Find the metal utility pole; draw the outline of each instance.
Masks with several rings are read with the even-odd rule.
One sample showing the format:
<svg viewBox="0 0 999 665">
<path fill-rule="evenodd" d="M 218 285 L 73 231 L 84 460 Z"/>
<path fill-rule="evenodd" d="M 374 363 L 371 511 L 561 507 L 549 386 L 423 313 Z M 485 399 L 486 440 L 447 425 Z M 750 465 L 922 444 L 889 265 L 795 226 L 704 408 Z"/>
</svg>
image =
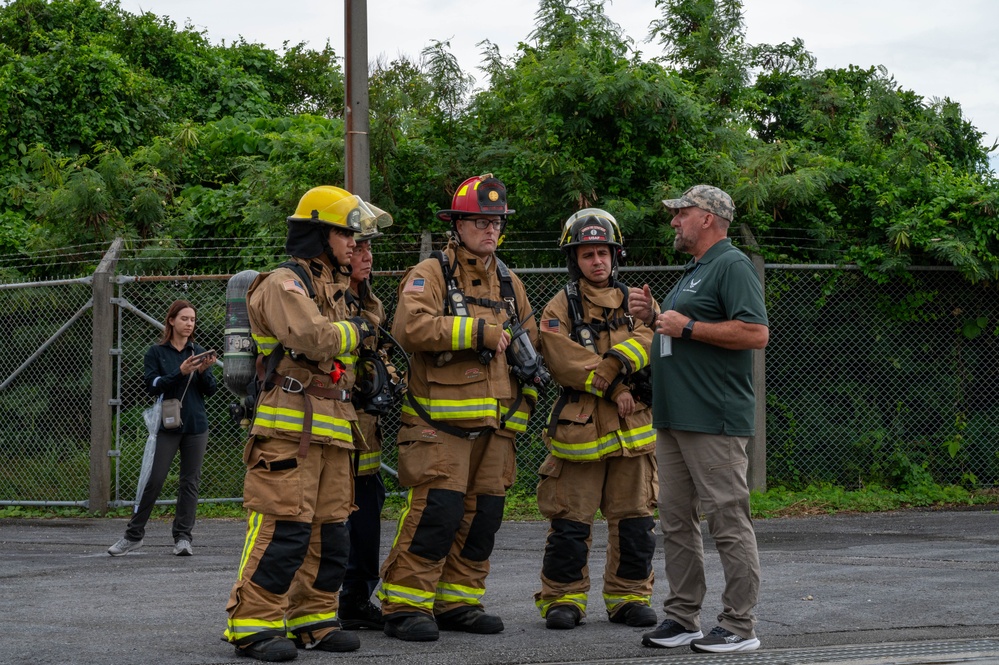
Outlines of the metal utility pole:
<svg viewBox="0 0 999 665">
<path fill-rule="evenodd" d="M 367 0 L 345 0 L 345 49 L 346 53 L 345 82 L 346 91 L 345 118 L 345 189 L 367 201 L 370 197 L 369 101 L 368 94 L 367 27 Z"/>
</svg>

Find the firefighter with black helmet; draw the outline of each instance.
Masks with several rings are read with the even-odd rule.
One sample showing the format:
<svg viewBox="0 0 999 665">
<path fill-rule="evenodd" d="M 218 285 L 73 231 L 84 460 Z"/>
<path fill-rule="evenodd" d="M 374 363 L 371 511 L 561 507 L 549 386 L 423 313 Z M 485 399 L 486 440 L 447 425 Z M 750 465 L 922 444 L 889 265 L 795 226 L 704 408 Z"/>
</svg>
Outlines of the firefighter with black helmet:
<svg viewBox="0 0 999 665">
<path fill-rule="evenodd" d="M 351 457 L 358 428 L 351 395 L 354 382 L 353 361 L 358 346 L 374 331 L 369 321 L 360 317 L 349 318 L 344 297 L 349 285 L 350 260 L 356 244 L 353 236 L 385 220 L 387 214 L 339 187 L 321 186 L 308 190 L 289 219 L 286 249 L 292 260 L 256 278 L 246 294 L 250 328 L 258 349 L 256 395 L 250 435 L 242 455 L 247 468 L 244 484 L 244 504 L 248 511 L 248 528 L 237 580 L 229 597 L 226 639 L 235 645 L 238 654 L 270 662 L 295 659 L 297 648 L 350 652 L 360 646 L 356 634 L 342 631 L 337 614 L 339 592 L 350 548 L 346 520 L 353 507 L 353 477 Z"/>
<path fill-rule="evenodd" d="M 380 329 L 376 329 L 376 335 L 366 341 L 360 350 L 355 367 L 356 378 L 353 400 L 362 437 L 353 458 L 355 476 L 354 501 L 356 508 L 348 521 L 350 549 L 345 577 L 340 595 L 339 618 L 344 629 L 382 629 L 384 625 L 380 609 L 370 599 L 379 581 L 381 526 L 381 516 L 386 494 L 381 474 L 382 416 L 397 412 L 405 383 L 389 357 Z M 348 311 L 352 315 L 363 316 L 376 326 L 388 326 L 382 301 L 372 292 L 370 277 L 373 265 L 372 241 L 384 235 L 379 229 L 355 234 L 356 245 L 351 261 L 350 289 L 347 294 Z"/>
<path fill-rule="evenodd" d="M 512 339 L 522 345 L 536 343 L 537 329 L 523 284 L 494 253 L 510 213 L 505 185 L 490 174 L 465 179 L 454 194 L 451 208 L 437 212 L 440 219 L 451 223 L 451 239 L 445 250 L 409 269 L 400 284 L 392 334 L 411 356 L 407 395 L 403 403 L 402 426 L 398 435 L 400 484 L 408 488 L 407 505 L 400 518 L 395 543 L 382 567 L 381 606 L 387 635 L 409 641 L 434 641 L 442 629 L 481 634 L 499 633 L 504 627 L 501 617 L 486 613 L 483 600 L 494 538 L 501 524 L 506 493 L 515 478 L 515 435 L 524 431 L 544 376 L 541 365 L 518 376 L 511 373 L 511 355 L 506 353 Z"/>
<path fill-rule="evenodd" d="M 549 629 L 573 629 L 587 614 L 587 597 L 590 585 L 587 564 L 595 514 L 600 509 L 608 524 L 607 560 L 603 576 L 603 603 L 611 622 L 635 626 L 654 626 L 658 617 L 649 604 L 653 590 L 654 518 L 657 488 L 654 432 L 647 395 L 639 388 L 649 363 L 653 330 L 627 314 L 628 287 L 616 280 L 619 262 L 624 253 L 623 240 L 614 216 L 601 209 L 591 208 L 575 213 L 566 221 L 559 245 L 566 255 L 571 281 L 546 306 L 541 317 L 540 332 L 543 355 L 561 394 L 554 403 L 544 438 L 550 453 L 540 468 L 537 492 L 539 509 L 550 522 L 541 574 L 541 590 L 535 594 L 536 604 Z"/>
</svg>

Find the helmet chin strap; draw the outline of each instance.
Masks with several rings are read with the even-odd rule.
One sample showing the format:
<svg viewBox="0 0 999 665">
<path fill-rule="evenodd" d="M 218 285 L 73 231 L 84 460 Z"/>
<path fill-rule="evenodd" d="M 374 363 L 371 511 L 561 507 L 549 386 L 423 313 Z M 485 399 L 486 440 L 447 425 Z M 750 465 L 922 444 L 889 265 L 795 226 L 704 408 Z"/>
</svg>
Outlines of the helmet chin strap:
<svg viewBox="0 0 999 665">
<path fill-rule="evenodd" d="M 320 244 L 322 248 L 322 253 L 328 260 L 334 273 L 339 273 L 349 277 L 352 271 L 352 267 L 349 263 L 345 266 L 340 264 L 335 255 L 331 246 L 329 245 L 327 233 L 324 233 L 322 227 L 318 226 L 317 232 L 320 238 Z"/>
</svg>

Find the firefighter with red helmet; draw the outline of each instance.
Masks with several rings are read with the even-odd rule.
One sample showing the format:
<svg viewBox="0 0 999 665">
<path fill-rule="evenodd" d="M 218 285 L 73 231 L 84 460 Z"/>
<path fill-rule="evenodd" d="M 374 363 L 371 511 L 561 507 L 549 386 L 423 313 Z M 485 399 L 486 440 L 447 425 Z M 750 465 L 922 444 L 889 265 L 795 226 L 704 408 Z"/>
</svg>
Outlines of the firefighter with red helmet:
<svg viewBox="0 0 999 665">
<path fill-rule="evenodd" d="M 546 362 L 562 392 L 553 406 L 544 439 L 550 451 L 539 471 L 538 506 L 550 523 L 541 575 L 541 589 L 534 598 L 548 629 L 573 629 L 586 616 L 589 587 L 588 558 L 595 513 L 601 511 L 608 524 L 607 558 L 603 578 L 603 600 L 610 622 L 635 626 L 655 626 L 657 615 L 650 605 L 653 588 L 654 510 L 656 505 L 657 473 L 647 370 L 654 331 L 628 314 L 628 287 L 615 279 L 624 243 L 615 218 L 604 210 L 592 208 L 579 211 L 566 221 L 560 245 L 567 258 L 570 281 L 546 306 L 541 317 L 541 343 Z"/>
<path fill-rule="evenodd" d="M 243 457 L 247 469 L 244 484 L 244 504 L 248 511 L 248 528 L 237 580 L 229 596 L 226 639 L 235 645 L 238 654 L 270 662 L 295 659 L 298 648 L 340 652 L 359 648 L 357 634 L 342 630 L 337 616 L 338 596 L 348 559 L 349 539 L 346 521 L 353 507 L 353 476 L 351 459 L 358 427 L 351 396 L 354 382 L 353 359 L 359 345 L 374 332 L 370 322 L 360 317 L 348 318 L 344 295 L 349 287 L 350 261 L 356 243 L 353 237 L 388 215 L 339 187 L 323 186 L 308 190 L 289 219 L 286 250 L 291 260 L 253 280 L 246 297 L 251 333 L 259 351 L 253 419 Z"/>
<path fill-rule="evenodd" d="M 506 493 L 515 478 L 515 434 L 523 432 L 546 375 L 538 362 L 527 370 L 514 367 L 515 348 L 530 357 L 537 339 L 537 329 L 523 284 L 495 254 L 509 214 L 503 182 L 488 174 L 466 179 L 454 194 L 451 208 L 438 212 L 439 219 L 451 222 L 451 239 L 446 248 L 410 269 L 400 283 L 392 334 L 411 356 L 408 390 L 402 409 L 402 426 L 398 434 L 399 482 L 409 490 L 393 547 L 382 567 L 381 606 L 387 635 L 409 641 L 437 640 L 441 629 L 491 635 L 504 629 L 502 618 L 486 612 L 483 601 L 495 535 L 501 524 Z"/>
</svg>

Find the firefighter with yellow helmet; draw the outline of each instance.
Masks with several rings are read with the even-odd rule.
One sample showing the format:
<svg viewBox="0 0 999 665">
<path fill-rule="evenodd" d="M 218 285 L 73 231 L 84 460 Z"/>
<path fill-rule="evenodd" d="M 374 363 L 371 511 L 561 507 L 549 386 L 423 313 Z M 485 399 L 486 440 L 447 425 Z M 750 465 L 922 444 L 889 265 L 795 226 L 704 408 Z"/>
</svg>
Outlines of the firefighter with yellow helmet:
<svg viewBox="0 0 999 665">
<path fill-rule="evenodd" d="M 539 471 L 538 506 L 550 523 L 541 575 L 541 589 L 534 598 L 548 629 L 573 629 L 587 615 L 588 559 L 595 513 L 600 509 L 608 524 L 607 560 L 603 576 L 603 603 L 611 622 L 635 626 L 655 626 L 658 617 L 649 604 L 653 589 L 654 519 L 657 485 L 655 449 L 647 374 L 653 330 L 628 314 L 628 287 L 616 280 L 619 262 L 623 254 L 623 240 L 615 218 L 602 209 L 590 208 L 575 213 L 566 221 L 559 245 L 566 255 L 570 281 L 546 306 L 541 317 L 540 334 L 544 358 L 562 393 L 554 403 L 544 438 L 550 452 Z"/>
<path fill-rule="evenodd" d="M 506 188 L 500 180 L 488 174 L 466 179 L 454 194 L 451 208 L 437 212 L 440 220 L 451 222 L 451 240 L 444 249 L 410 269 L 400 283 L 392 334 L 411 356 L 407 395 L 403 402 L 402 425 L 398 436 L 400 484 L 409 489 L 393 546 L 382 568 L 381 606 L 387 635 L 409 641 L 437 641 L 440 629 L 481 634 L 499 633 L 505 627 L 500 617 L 486 612 L 483 601 L 495 535 L 501 524 L 506 493 L 515 478 L 515 434 L 524 432 L 539 389 L 548 377 L 534 352 L 537 329 L 523 284 L 494 253 L 509 215 Z"/>
<path fill-rule="evenodd" d="M 306 192 L 288 223 L 286 250 L 291 259 L 271 272 L 259 275 L 247 290 L 247 306 L 251 332 L 258 349 L 256 395 L 250 433 L 243 455 L 247 469 L 244 484 L 244 504 L 248 511 L 248 527 L 237 579 L 229 598 L 226 638 L 236 646 L 237 653 L 270 662 L 295 659 L 298 647 L 329 651 L 352 651 L 360 646 L 356 634 L 341 630 L 337 615 L 338 596 L 348 558 L 349 540 L 346 522 L 353 507 L 353 477 L 351 459 L 357 427 L 351 393 L 354 383 L 353 360 L 357 347 L 374 332 L 369 320 L 348 317 L 344 295 L 349 286 L 350 259 L 356 244 L 353 236 L 385 220 L 387 214 L 339 187 L 319 186 Z"/>
</svg>

